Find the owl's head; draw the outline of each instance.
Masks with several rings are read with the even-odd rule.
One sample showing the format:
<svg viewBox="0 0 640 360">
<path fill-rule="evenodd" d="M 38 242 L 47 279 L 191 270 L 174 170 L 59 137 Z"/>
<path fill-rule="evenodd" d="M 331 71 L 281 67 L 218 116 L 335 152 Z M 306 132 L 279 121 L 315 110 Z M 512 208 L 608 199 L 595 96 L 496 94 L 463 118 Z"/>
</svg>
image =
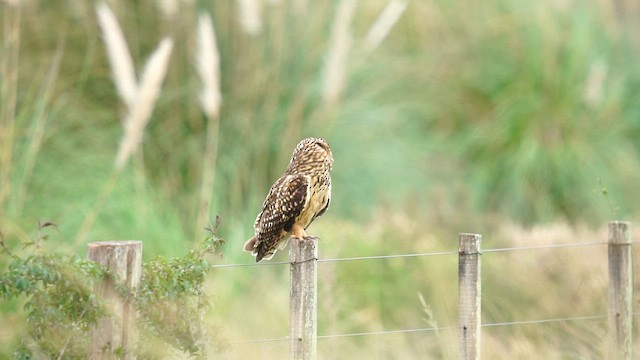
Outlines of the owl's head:
<svg viewBox="0 0 640 360">
<path fill-rule="evenodd" d="M 287 170 L 289 172 L 297 172 L 299 171 L 306 172 L 310 171 L 315 172 L 327 172 L 331 170 L 333 162 L 332 152 L 329 145 L 325 139 L 319 138 L 306 138 L 299 142 L 294 151 L 291 161 Z"/>
</svg>

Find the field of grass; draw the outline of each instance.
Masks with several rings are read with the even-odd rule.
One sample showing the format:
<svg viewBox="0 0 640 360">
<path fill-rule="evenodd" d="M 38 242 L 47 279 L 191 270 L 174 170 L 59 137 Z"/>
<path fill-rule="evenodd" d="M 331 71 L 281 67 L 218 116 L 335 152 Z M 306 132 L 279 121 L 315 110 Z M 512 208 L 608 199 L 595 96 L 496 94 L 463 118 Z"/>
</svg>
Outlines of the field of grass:
<svg viewBox="0 0 640 360">
<path fill-rule="evenodd" d="M 253 234 L 252 223 L 268 189 L 284 169 L 296 143 L 307 135 L 327 138 L 335 155 L 332 208 L 309 229 L 321 237 L 321 257 L 362 256 L 456 250 L 458 232 L 483 232 L 487 248 L 606 240 L 605 225 L 611 219 L 640 219 L 640 71 L 638 64 L 640 29 L 632 20 L 638 8 L 617 9 L 608 1 L 486 1 L 348 0 L 324 1 L 288 0 L 196 1 L 191 0 L 77 1 L 3 0 L 0 4 L 0 233 L 10 247 L 38 236 L 38 219 L 58 225 L 43 246 L 46 251 L 85 255 L 88 241 L 134 239 L 144 240 L 144 257 L 184 255 L 203 235 L 208 219 L 221 216 L 220 234 L 226 241 L 222 263 L 252 262 L 240 245 Z M 321 335 L 456 325 L 456 256 L 431 257 L 320 264 L 319 331 Z M 594 247 L 487 254 L 484 258 L 483 322 L 492 323 L 603 314 L 606 309 L 606 248 Z M 258 353 L 273 359 L 285 358 L 287 343 L 232 344 L 236 340 L 285 337 L 288 325 L 288 269 L 284 266 L 213 269 L 207 282 L 212 303 L 207 319 L 221 358 L 242 359 Z M 485 358 L 599 359 L 605 354 L 606 320 L 484 328 L 483 351 Z M 456 331 L 319 339 L 319 355 L 325 359 L 456 357 Z M 9 356 L 24 329 L 19 300 L 0 304 L 0 322 L 17 324 L 13 333 L 0 328 L 0 357 Z"/>
</svg>

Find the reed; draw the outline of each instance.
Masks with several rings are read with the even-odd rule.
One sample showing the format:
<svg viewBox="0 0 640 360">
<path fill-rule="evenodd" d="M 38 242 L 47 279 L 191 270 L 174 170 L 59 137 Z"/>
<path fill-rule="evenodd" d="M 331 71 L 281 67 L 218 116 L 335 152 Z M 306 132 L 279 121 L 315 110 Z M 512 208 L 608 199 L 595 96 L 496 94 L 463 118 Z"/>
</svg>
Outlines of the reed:
<svg viewBox="0 0 640 360">
<path fill-rule="evenodd" d="M 132 58 L 124 36 L 120 26 L 110 7 L 103 2 L 96 4 L 96 10 L 98 21 L 102 31 L 104 41 L 111 66 L 113 81 L 121 98 L 128 108 L 132 108 L 136 99 L 137 89 L 137 82 Z"/>
<path fill-rule="evenodd" d="M 23 166 L 21 181 L 17 184 L 15 192 L 17 195 L 15 201 L 15 212 L 16 216 L 20 216 L 26 199 L 28 186 L 33 175 L 34 170 L 39 152 L 42 148 L 42 144 L 45 133 L 48 120 L 48 111 L 51 105 L 51 99 L 55 90 L 54 85 L 58 77 L 62 59 L 64 52 L 65 41 L 60 41 L 57 48 L 42 84 L 37 94 L 37 102 L 34 108 L 35 112 L 33 115 L 33 126 L 29 136 L 27 148 L 22 161 L 22 168 Z"/>
<path fill-rule="evenodd" d="M 116 170 L 121 171 L 132 154 L 135 152 L 142 140 L 145 128 L 150 120 L 154 105 L 160 94 L 161 86 L 166 74 L 170 57 L 173 47 L 173 40 L 169 38 L 165 38 L 160 43 L 154 53 L 149 57 L 142 74 L 140 85 L 133 104 L 124 122 L 125 133 L 118 150 L 115 165 Z"/>
<path fill-rule="evenodd" d="M 258 35 L 261 31 L 263 27 L 262 15 L 263 5 L 263 0 L 237 0 L 238 12 L 238 18 L 242 28 L 245 33 L 252 36 Z"/>
<path fill-rule="evenodd" d="M 322 96 L 324 105 L 330 107 L 334 106 L 341 96 L 344 90 L 347 79 L 348 56 L 352 45 L 351 24 L 357 4 L 355 0 L 342 0 L 339 4 L 335 21 L 333 25 L 331 41 L 324 69 L 324 84 Z"/>
<path fill-rule="evenodd" d="M 175 17 L 182 2 L 178 0 L 155 0 L 155 5 L 165 17 L 171 19 Z"/>
<path fill-rule="evenodd" d="M 211 17 L 204 13 L 199 16 L 198 22 L 197 39 L 196 69 L 202 83 L 200 98 L 200 104 L 203 111 L 210 121 L 218 117 L 222 103 L 222 96 L 220 86 L 220 56 L 216 40 L 216 35 Z"/>
<path fill-rule="evenodd" d="M 137 83 L 132 59 L 121 29 L 114 14 L 106 4 L 99 3 L 96 8 L 112 70 L 114 83 L 121 98 L 127 107 L 127 114 L 123 121 L 125 132 L 116 156 L 115 165 L 116 171 L 120 172 L 128 160 L 138 147 L 142 139 L 146 127 L 150 119 L 156 101 L 160 94 L 161 86 L 167 71 L 170 57 L 173 47 L 173 39 L 167 38 L 162 40 L 155 51 L 151 54 L 143 70 L 139 85 Z"/>
<path fill-rule="evenodd" d="M 220 87 L 220 56 L 216 40 L 215 30 L 210 16 L 204 13 L 199 16 L 198 23 L 197 40 L 196 69 L 202 84 L 200 95 L 200 105 L 207 119 L 206 132 L 202 165 L 202 174 L 199 201 L 199 212 L 196 222 L 196 234 L 204 228 L 208 220 L 208 212 L 212 199 L 217 157 L 219 129 L 219 116 L 222 103 L 222 95 Z"/>
<path fill-rule="evenodd" d="M 124 168 L 131 156 L 135 153 L 143 139 L 144 131 L 150 119 L 155 103 L 158 98 L 168 68 L 170 56 L 173 48 L 173 40 L 169 38 L 162 39 L 155 51 L 149 56 L 142 73 L 139 84 L 137 84 L 133 68 L 133 62 L 120 27 L 114 14 L 106 4 L 99 3 L 96 8 L 112 70 L 114 83 L 122 100 L 127 108 L 127 113 L 122 121 L 124 132 L 117 153 L 112 174 L 102 188 L 92 208 L 85 216 L 76 237 L 75 243 L 79 245 L 85 242 L 87 236 L 104 205 L 110 196 L 117 182 L 118 177 Z"/>
<path fill-rule="evenodd" d="M 2 100 L 0 104 L 0 168 L 4 169 L 0 173 L 0 219 L 2 219 L 5 211 L 5 204 L 12 191 L 11 176 L 14 147 L 14 136 L 16 115 L 18 71 L 19 61 L 20 37 L 21 9 L 19 0 L 7 1 L 3 11 L 2 38 L 2 50 L 0 54 L 0 96 Z"/>
<path fill-rule="evenodd" d="M 363 43 L 364 53 L 372 53 L 384 40 L 404 12 L 409 2 L 405 0 L 390 0 L 386 7 L 368 31 L 364 39 Z"/>
</svg>

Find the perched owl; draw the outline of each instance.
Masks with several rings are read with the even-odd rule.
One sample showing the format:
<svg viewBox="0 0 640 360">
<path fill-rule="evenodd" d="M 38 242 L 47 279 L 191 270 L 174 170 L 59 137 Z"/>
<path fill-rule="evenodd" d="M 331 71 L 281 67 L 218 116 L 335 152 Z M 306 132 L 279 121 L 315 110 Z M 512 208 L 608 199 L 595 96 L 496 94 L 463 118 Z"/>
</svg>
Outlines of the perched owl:
<svg viewBox="0 0 640 360">
<path fill-rule="evenodd" d="M 331 184 L 330 173 L 333 161 L 332 153 L 328 143 L 322 138 L 306 138 L 297 145 L 285 173 L 272 186 L 254 223 L 255 235 L 244 244 L 244 251 L 250 251 L 256 258 L 256 263 L 262 259 L 270 260 L 276 251 L 285 248 L 290 238 L 285 236 L 289 234 L 301 239 L 307 236 L 305 230 L 315 218 L 322 215 L 329 206 L 331 198 Z"/>
</svg>

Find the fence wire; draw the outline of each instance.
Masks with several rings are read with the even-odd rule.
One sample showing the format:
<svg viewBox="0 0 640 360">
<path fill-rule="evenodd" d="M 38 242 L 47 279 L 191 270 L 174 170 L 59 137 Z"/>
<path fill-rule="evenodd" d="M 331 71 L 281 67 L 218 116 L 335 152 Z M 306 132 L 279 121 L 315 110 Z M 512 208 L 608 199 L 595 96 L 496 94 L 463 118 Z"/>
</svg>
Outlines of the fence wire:
<svg viewBox="0 0 640 360">
<path fill-rule="evenodd" d="M 424 253 L 415 253 L 384 255 L 364 256 L 356 257 L 332 258 L 323 258 L 317 259 L 317 263 L 330 263 L 350 261 L 373 260 L 387 259 L 406 258 L 427 257 L 434 256 L 455 255 L 459 254 L 457 250 L 444 251 Z M 492 253 L 511 252 L 531 250 L 555 249 L 562 248 L 583 247 L 603 245 L 608 245 L 608 242 L 578 242 L 574 243 L 534 245 L 498 248 L 480 250 L 482 254 Z M 224 268 L 247 267 L 266 266 L 289 265 L 292 263 L 285 261 L 278 262 L 245 263 L 225 264 L 213 264 L 210 268 Z M 629 244 L 639 244 L 640 240 L 634 240 Z"/>
<path fill-rule="evenodd" d="M 386 330 L 367 332 L 322 335 L 316 336 L 318 340 L 341 338 L 413 333 L 447 331 L 457 329 L 459 326 L 445 326 L 443 327 L 436 327 L 405 329 Z M 403 258 L 412 258 L 436 256 L 456 255 L 460 252 L 456 250 L 443 251 L 424 253 L 414 253 L 387 255 L 379 255 L 369 256 L 317 259 L 317 263 L 330 263 L 369 260 L 377 260 Z M 479 325 L 483 328 L 543 324 L 561 322 L 602 320 L 607 318 L 607 315 L 588 315 L 582 316 L 544 319 L 504 322 L 489 323 Z M 487 249 L 481 250 L 481 254 L 537 250 L 593 246 L 608 245 L 608 242 L 575 242 L 577 243 L 532 245 Z M 291 262 L 281 261 L 279 262 L 249 263 L 223 264 L 216 264 L 210 266 L 213 268 L 232 268 L 245 267 L 268 266 L 290 265 Z M 238 344 L 265 343 L 277 343 L 288 342 L 294 339 L 287 336 L 280 338 L 253 339 L 230 341 L 229 344 L 234 345 Z M 639 244 L 640 240 L 633 240 L 629 244 Z M 640 313 L 634 313 L 632 317 L 638 317 Z"/>
<path fill-rule="evenodd" d="M 420 328 L 404 329 L 386 330 L 367 332 L 337 334 L 321 335 L 317 336 L 318 340 L 341 338 L 385 335 L 414 333 L 423 332 L 434 332 L 454 330 L 458 329 L 458 326 L 446 326 L 442 327 L 436 327 Z M 511 326 L 533 325 L 563 322 L 586 321 L 603 320 L 609 317 L 606 315 L 587 315 L 585 316 L 567 317 L 517 321 L 489 323 L 479 325 L 484 328 Z M 287 336 L 281 338 L 259 339 L 238 340 L 229 342 L 229 344 L 267 343 L 274 342 L 288 342 L 294 339 Z M 633 313 L 634 317 L 640 316 L 640 313 Z"/>
</svg>

